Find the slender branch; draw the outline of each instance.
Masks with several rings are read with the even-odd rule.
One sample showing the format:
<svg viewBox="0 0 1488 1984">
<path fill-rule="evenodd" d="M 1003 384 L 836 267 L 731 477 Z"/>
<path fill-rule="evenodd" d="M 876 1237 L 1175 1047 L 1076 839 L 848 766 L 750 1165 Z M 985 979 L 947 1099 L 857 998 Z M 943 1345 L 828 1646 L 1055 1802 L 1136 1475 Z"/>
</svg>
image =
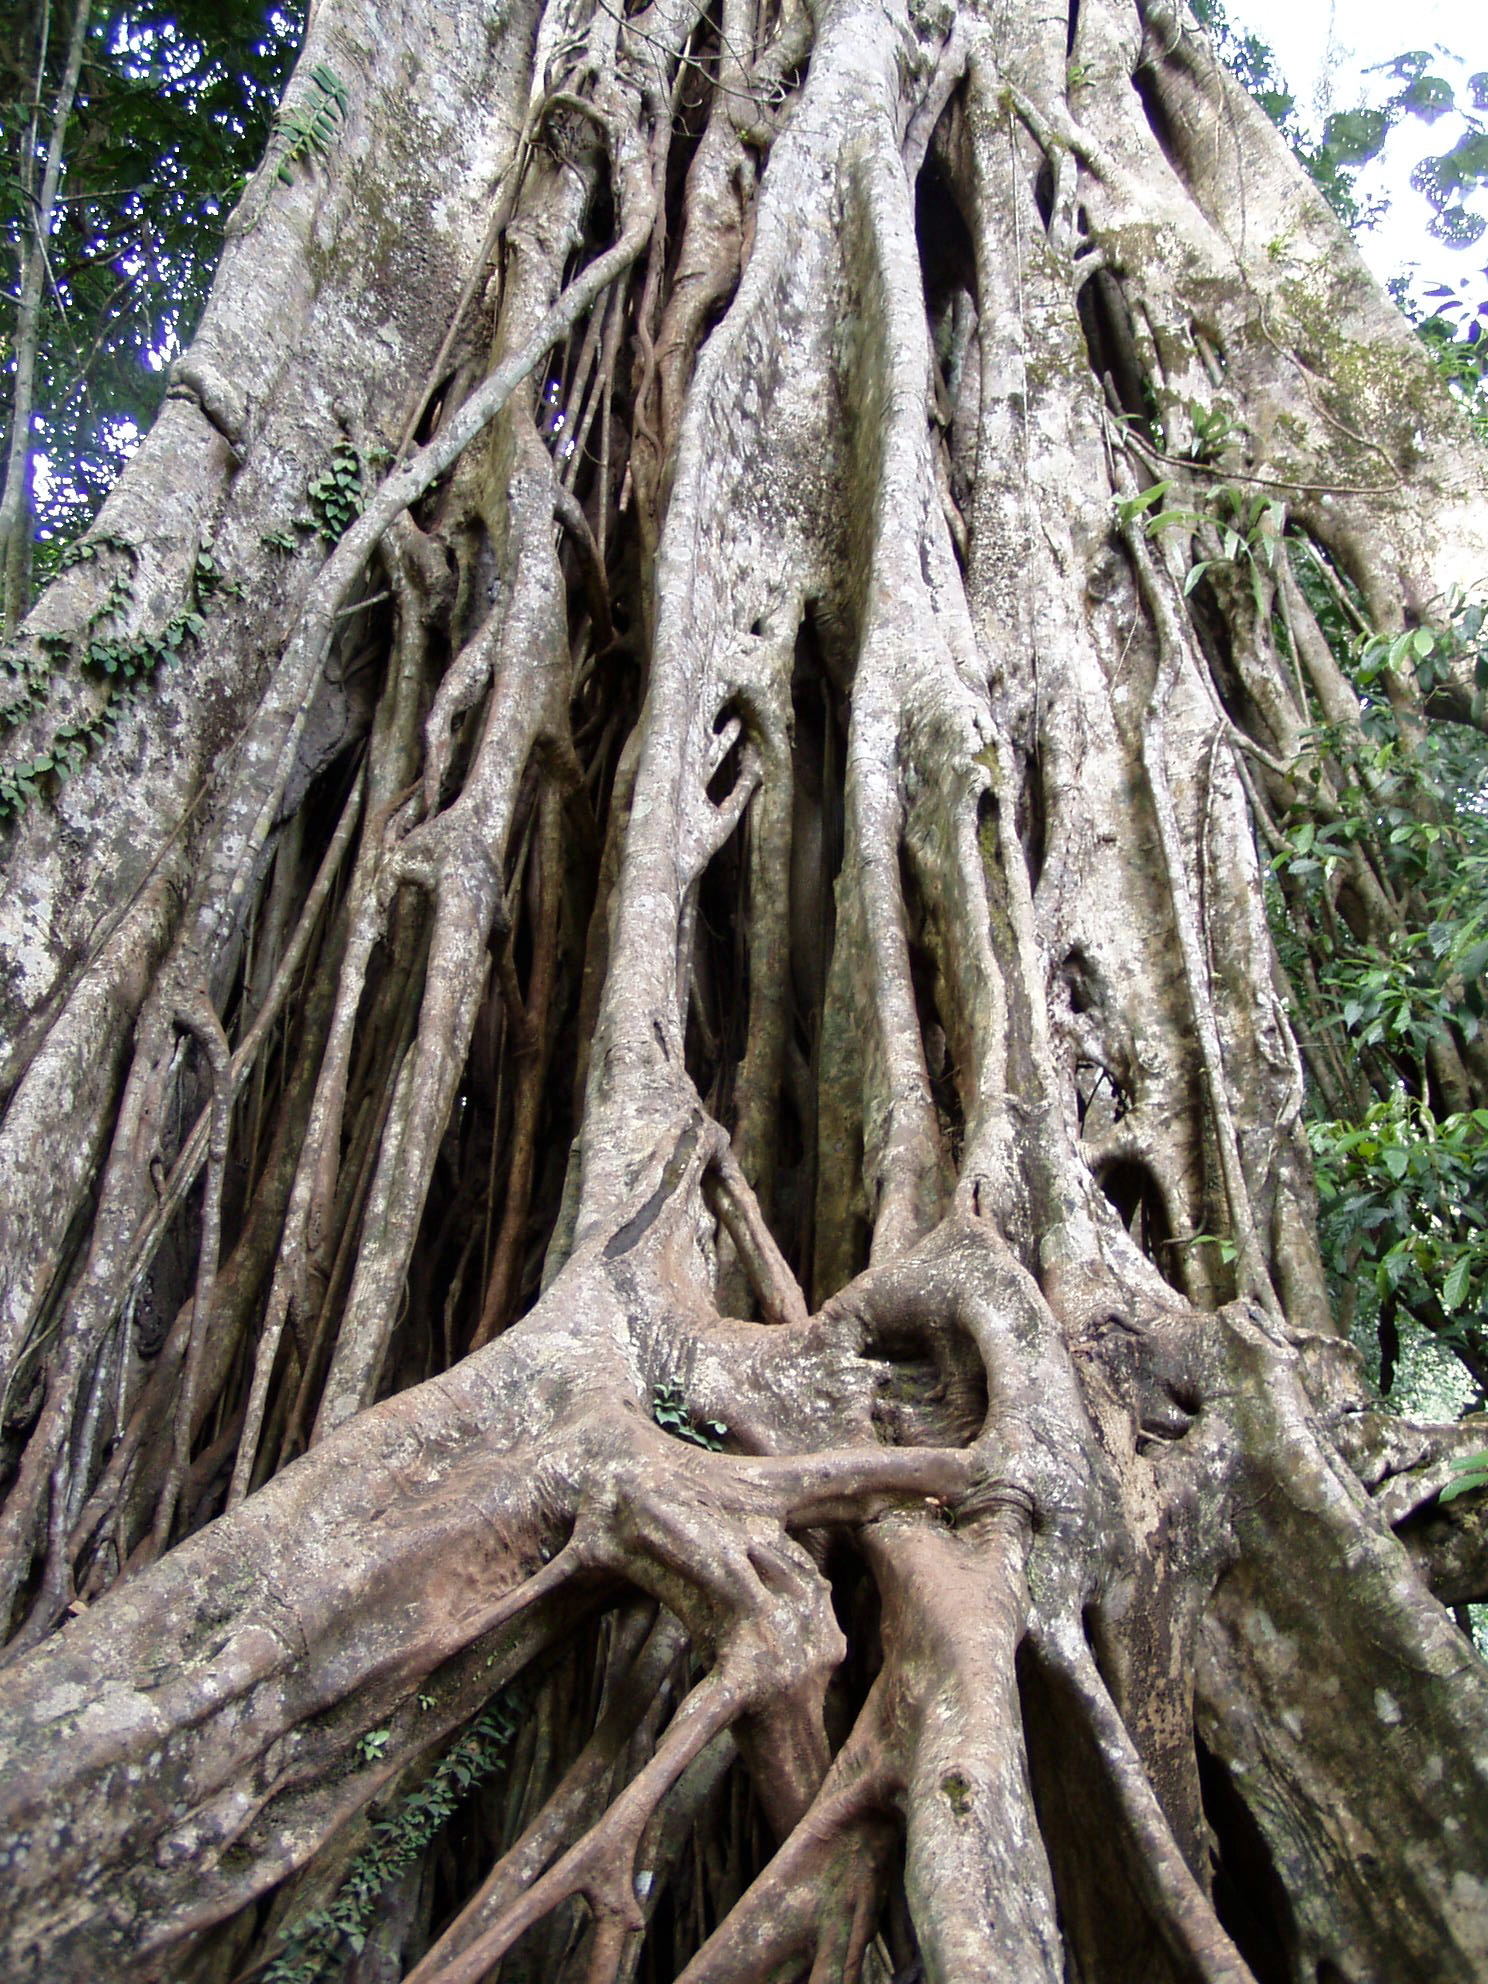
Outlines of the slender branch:
<svg viewBox="0 0 1488 1984">
<path fill-rule="evenodd" d="M 30 571 L 30 462 L 35 368 L 39 350 L 41 297 L 47 265 L 46 243 L 54 216 L 66 134 L 75 98 L 92 0 L 78 0 L 61 81 L 53 109 L 52 127 L 41 187 L 27 230 L 15 333 L 15 363 L 8 458 L 0 507 L 0 559 L 3 563 L 3 597 L 0 601 L 0 634 L 13 634 L 26 610 Z"/>
</svg>

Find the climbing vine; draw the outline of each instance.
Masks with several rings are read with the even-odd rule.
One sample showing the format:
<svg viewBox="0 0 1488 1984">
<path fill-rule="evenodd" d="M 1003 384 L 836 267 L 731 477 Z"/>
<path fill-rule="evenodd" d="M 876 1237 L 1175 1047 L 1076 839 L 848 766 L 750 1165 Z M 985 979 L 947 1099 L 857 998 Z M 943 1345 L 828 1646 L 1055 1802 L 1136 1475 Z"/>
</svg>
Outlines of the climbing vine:
<svg viewBox="0 0 1488 1984">
<path fill-rule="evenodd" d="M 151 679 L 158 667 L 177 658 L 187 643 L 201 639 L 211 602 L 245 597 L 243 584 L 221 572 L 210 538 L 204 538 L 195 558 L 187 599 L 158 630 L 116 631 L 134 604 L 133 574 L 139 556 L 134 545 L 117 533 L 101 532 L 79 541 L 62 554 L 63 567 L 95 561 L 107 551 L 120 558 L 102 598 L 77 638 L 43 633 L 31 647 L 9 647 L 2 656 L 10 694 L 0 709 L 0 724 L 12 729 L 44 709 L 56 672 L 71 665 L 105 687 L 105 700 L 92 714 L 57 724 L 42 748 L 27 758 L 0 763 L 0 822 L 14 819 L 52 782 L 61 783 L 78 770 L 95 746 L 116 727 L 123 711 Z"/>
<path fill-rule="evenodd" d="M 348 89 L 332 69 L 323 64 L 315 64 L 309 72 L 310 89 L 300 102 L 283 106 L 275 117 L 274 131 L 281 148 L 276 172 L 281 184 L 293 184 L 293 165 L 311 159 L 327 160 L 340 137 L 349 104 Z"/>
<path fill-rule="evenodd" d="M 336 544 L 362 512 L 366 501 L 365 466 L 361 453 L 350 441 L 343 439 L 336 443 L 326 464 L 306 485 L 311 514 L 295 518 L 297 528 L 313 531 L 329 544 Z"/>
<path fill-rule="evenodd" d="M 400 1873 L 415 1863 L 471 1793 L 505 1766 L 518 1728 L 519 1704 L 509 1693 L 492 1702 L 444 1754 L 428 1777 L 371 1824 L 372 1842 L 353 1859 L 330 1902 L 300 1916 L 285 1930 L 281 1946 L 261 1974 L 265 1984 L 317 1984 L 340 1969 L 347 1959 L 361 1951 L 379 1899 Z M 363 1764 L 377 1762 L 390 1737 L 385 1729 L 362 1737 L 358 1755 Z"/>
</svg>

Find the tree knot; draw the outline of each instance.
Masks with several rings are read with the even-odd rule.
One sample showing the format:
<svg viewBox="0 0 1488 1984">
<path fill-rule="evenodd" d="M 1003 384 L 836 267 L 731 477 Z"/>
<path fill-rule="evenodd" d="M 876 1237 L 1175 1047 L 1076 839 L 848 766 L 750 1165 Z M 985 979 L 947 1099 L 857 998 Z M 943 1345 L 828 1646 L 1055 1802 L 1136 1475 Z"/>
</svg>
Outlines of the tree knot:
<svg viewBox="0 0 1488 1984">
<path fill-rule="evenodd" d="M 967 1490 L 955 1505 L 955 1525 L 958 1531 L 964 1531 L 976 1522 L 991 1521 L 998 1526 L 1025 1530 L 1031 1527 L 1035 1508 L 1033 1497 L 1027 1489 L 1007 1478 L 993 1476 L 978 1468 L 973 1475 Z"/>
</svg>

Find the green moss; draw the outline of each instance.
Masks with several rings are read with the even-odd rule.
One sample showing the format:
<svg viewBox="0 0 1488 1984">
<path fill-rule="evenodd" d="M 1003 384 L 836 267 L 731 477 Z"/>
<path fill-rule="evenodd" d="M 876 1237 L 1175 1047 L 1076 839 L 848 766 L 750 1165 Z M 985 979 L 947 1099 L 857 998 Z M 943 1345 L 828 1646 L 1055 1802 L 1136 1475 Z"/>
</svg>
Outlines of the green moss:
<svg viewBox="0 0 1488 1984">
<path fill-rule="evenodd" d="M 1326 271 L 1315 271 L 1282 285 L 1280 321 L 1269 326 L 1271 335 L 1280 345 L 1294 347 L 1302 360 L 1320 376 L 1337 420 L 1384 445 L 1391 454 L 1416 453 L 1415 434 L 1440 426 L 1446 399 L 1427 362 L 1407 342 L 1387 336 L 1363 339 L 1349 336 L 1339 325 L 1348 317 L 1353 279 L 1339 280 Z M 1330 427 L 1326 440 L 1330 453 L 1372 462 L 1377 475 L 1380 465 L 1376 447 L 1353 441 L 1336 427 Z M 1291 438 L 1303 441 L 1308 430 L 1293 418 Z M 1267 327 L 1257 323 L 1255 337 L 1264 340 Z"/>
<path fill-rule="evenodd" d="M 1034 345 L 1024 361 L 1029 388 L 1038 390 L 1082 383 L 1090 376 L 1089 357 L 1082 344 L 1077 345 L 1072 338 L 1059 339 L 1046 331 L 1046 335 Z"/>
</svg>

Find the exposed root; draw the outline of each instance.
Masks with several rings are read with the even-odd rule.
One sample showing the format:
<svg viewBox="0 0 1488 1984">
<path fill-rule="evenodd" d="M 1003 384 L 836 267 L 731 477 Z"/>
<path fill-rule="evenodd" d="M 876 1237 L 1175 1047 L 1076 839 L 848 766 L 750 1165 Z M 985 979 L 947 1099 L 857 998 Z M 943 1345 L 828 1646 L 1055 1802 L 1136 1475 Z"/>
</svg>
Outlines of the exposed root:
<svg viewBox="0 0 1488 1984">
<path fill-rule="evenodd" d="M 231 677 L 260 679 L 250 719 L 120 920 L 12 1050 L 11 1150 L 57 1087 L 56 1124 L 94 1126 L 6 1233 L 0 1595 L 15 1640 L 0 1686 L 0 1945 L 28 1976 L 253 1973 L 426 1816 L 446 1743 L 520 1678 L 522 1723 L 501 1774 L 367 1899 L 364 1964 L 426 1984 L 791 1978 L 1244 1983 L 1251 1975 L 1483 1977 L 1484 1670 L 1442 1608 L 1488 1592 L 1483 1498 L 1439 1499 L 1482 1427 L 1402 1430 L 1371 1411 L 1326 1307 L 1292 1042 L 1248 817 L 1274 856 L 1298 807 L 1340 822 L 1360 707 L 1324 631 L 1333 610 L 1404 626 L 1481 515 L 1481 477 L 1424 413 L 1433 481 L 1404 412 L 1412 361 L 1276 147 L 1244 111 L 1172 8 L 1095 0 L 1042 16 L 833 0 L 819 8 L 552 0 L 486 38 L 518 52 L 444 306 L 390 404 L 346 409 L 346 434 L 402 436 L 395 464 L 313 578 L 283 580 L 283 617 Z M 1198 493 L 1186 532 L 1145 528 L 1132 483 L 1158 471 L 1279 492 L 1272 520 L 1322 576 L 1262 555 L 1252 584 Z M 1421 909 L 1383 861 L 1351 848 L 1322 900 L 1329 941 L 1395 942 Z M 1318 283 L 1348 348 L 1406 368 L 1361 423 L 1315 347 Z M 1477 1098 L 1482 1050 L 1460 1038 L 1430 1056 L 1422 1092 Z M 1327 1096 L 1355 1099 L 1358 1071 L 1314 1041 L 1307 1065 Z M 1391 688 L 1407 740 L 1434 714 L 1404 674 Z M 311 32 L 350 34 L 354 0 L 323 0 Z M 264 385 L 243 402 L 244 493 Z M 360 200 L 328 168 L 315 200 Z"/>
</svg>

